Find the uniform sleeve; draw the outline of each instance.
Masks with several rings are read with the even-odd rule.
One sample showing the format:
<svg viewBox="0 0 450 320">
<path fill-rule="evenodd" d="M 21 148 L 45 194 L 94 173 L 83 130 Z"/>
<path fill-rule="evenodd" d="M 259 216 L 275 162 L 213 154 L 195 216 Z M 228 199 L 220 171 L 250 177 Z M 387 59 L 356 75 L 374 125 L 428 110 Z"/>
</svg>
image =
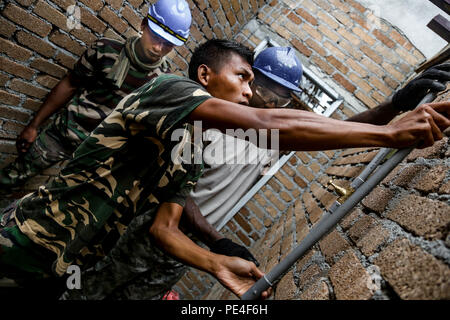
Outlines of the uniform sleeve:
<svg viewBox="0 0 450 320">
<path fill-rule="evenodd" d="M 75 64 L 73 69 L 72 74 L 76 80 L 78 80 L 82 85 L 84 81 L 91 81 L 95 76 L 97 66 L 98 62 L 98 54 L 99 47 L 103 44 L 99 41 L 95 41 L 92 45 L 88 47 Z"/>
<path fill-rule="evenodd" d="M 150 130 L 154 130 L 153 134 L 163 139 L 170 137 L 169 132 L 185 121 L 183 121 L 195 108 L 208 99 L 213 97 L 201 86 L 197 83 L 186 78 L 172 75 L 163 75 L 143 86 L 128 96 L 124 102 L 124 109 L 123 113 L 126 121 L 140 123 Z"/>
</svg>

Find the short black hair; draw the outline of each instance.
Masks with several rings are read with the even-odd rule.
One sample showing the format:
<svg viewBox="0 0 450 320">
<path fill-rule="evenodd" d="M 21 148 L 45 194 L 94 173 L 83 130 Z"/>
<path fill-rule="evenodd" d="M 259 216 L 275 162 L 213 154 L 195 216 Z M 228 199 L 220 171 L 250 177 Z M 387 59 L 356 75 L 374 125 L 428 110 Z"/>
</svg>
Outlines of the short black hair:
<svg viewBox="0 0 450 320">
<path fill-rule="evenodd" d="M 189 77 L 190 79 L 198 82 L 197 73 L 198 67 L 203 64 L 204 64 L 211 68 L 214 72 L 218 72 L 224 63 L 229 58 L 231 53 L 237 54 L 243 58 L 252 66 L 253 64 L 253 52 L 247 47 L 237 42 L 228 40 L 218 39 L 211 39 L 202 44 L 194 51 L 189 64 Z"/>
</svg>

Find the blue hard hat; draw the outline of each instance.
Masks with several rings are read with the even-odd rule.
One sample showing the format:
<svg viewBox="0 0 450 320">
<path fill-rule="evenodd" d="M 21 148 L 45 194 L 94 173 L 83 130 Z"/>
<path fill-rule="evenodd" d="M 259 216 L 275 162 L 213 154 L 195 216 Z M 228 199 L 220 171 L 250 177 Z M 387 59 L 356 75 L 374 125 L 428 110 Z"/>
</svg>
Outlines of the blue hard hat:
<svg viewBox="0 0 450 320">
<path fill-rule="evenodd" d="M 269 47 L 258 54 L 254 61 L 253 68 L 259 71 L 269 78 L 283 86 L 291 90 L 300 91 L 299 86 L 302 77 L 303 71 L 302 65 L 300 61 L 297 57 L 293 48 L 289 47 Z"/>
<path fill-rule="evenodd" d="M 184 0 L 160 0 L 149 7 L 147 18 L 148 18 L 148 24 L 151 30 L 166 40 L 177 46 L 183 45 L 187 40 L 189 33 L 192 18 L 188 3 Z"/>
</svg>

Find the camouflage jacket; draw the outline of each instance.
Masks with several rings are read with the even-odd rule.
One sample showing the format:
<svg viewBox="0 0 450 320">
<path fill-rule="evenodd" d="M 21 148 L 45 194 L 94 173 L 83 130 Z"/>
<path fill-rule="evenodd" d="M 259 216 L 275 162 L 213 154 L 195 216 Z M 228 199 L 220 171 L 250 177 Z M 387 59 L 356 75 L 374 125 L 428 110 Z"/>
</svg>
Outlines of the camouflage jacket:
<svg viewBox="0 0 450 320">
<path fill-rule="evenodd" d="M 79 88 L 73 97 L 61 111 L 57 115 L 55 119 L 55 124 L 62 136 L 66 138 L 74 147 L 78 146 L 101 121 L 106 118 L 123 98 L 152 79 L 164 73 L 170 73 L 170 67 L 168 63 L 165 59 L 161 66 L 150 71 L 141 70 L 132 64 L 130 65 L 130 69 L 121 87 L 117 89 L 112 80 L 106 78 L 113 65 L 119 57 L 121 51 L 125 43 L 116 40 L 104 38 L 98 40 L 89 47 L 80 58 L 75 65 L 72 73 L 76 78 L 79 83 Z"/>
<path fill-rule="evenodd" d="M 211 97 L 200 85 L 188 79 L 173 75 L 162 75 L 125 97 L 116 108 L 87 138 L 75 151 L 73 157 L 53 182 L 22 198 L 16 210 L 16 220 L 21 231 L 36 243 L 52 251 L 57 255 L 52 268 L 57 275 L 62 275 L 70 264 L 75 263 L 90 266 L 106 255 L 124 232 L 133 217 L 145 215 L 151 220 L 160 204 L 164 202 L 174 202 L 184 205 L 184 199 L 195 184 L 201 174 L 202 164 L 195 164 L 193 151 L 188 154 L 192 161 L 177 162 L 171 161 L 175 157 L 185 157 L 184 150 L 199 150 L 200 146 L 193 146 L 192 127 L 186 119 L 190 112 L 203 102 Z M 177 140 L 172 138 L 172 133 L 176 133 Z"/>
</svg>

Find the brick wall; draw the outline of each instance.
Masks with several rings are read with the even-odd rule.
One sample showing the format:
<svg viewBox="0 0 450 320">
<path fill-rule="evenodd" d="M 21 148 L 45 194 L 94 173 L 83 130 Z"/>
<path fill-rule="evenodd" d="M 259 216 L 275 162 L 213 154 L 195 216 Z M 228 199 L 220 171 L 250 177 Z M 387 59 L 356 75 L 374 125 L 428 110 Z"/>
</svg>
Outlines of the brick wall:
<svg viewBox="0 0 450 320">
<path fill-rule="evenodd" d="M 50 90 L 64 77 L 87 47 L 99 37 L 108 37 L 124 39 L 137 34 L 140 29 L 140 24 L 148 9 L 148 4 L 156 1 L 133 0 L 129 1 L 117 0 L 18 0 L 16 1 L 1 1 L 0 6 L 0 167 L 4 167 L 16 157 L 15 139 L 30 119 Z M 184 74 L 187 70 L 187 64 L 194 48 L 200 43 L 212 38 L 233 38 L 247 22 L 257 15 L 258 9 L 268 1 L 256 0 L 233 1 L 223 0 L 188 0 L 193 16 L 190 38 L 185 46 L 176 48 L 168 57 L 174 72 Z M 20 191 L 30 191 L 45 182 L 58 171 L 59 165 L 46 171 L 41 175 L 30 180 Z M 79 9 L 81 24 L 73 29 L 68 21 L 70 5 Z"/>
<path fill-rule="evenodd" d="M 282 278 L 273 299 L 379 299 L 408 298 L 449 298 L 448 267 L 450 254 L 447 245 L 443 244 L 450 219 L 446 202 L 448 198 L 448 147 L 447 139 L 435 147 L 422 151 L 415 151 L 403 165 L 414 168 L 419 163 L 426 162 L 421 173 L 430 172 L 426 182 L 436 188 L 423 192 L 423 180 L 417 180 L 415 185 L 383 184 L 378 188 L 330 234 L 311 250 Z M 297 49 L 302 62 L 345 98 L 345 104 L 331 116 L 338 119 L 346 119 L 357 111 L 373 107 L 386 99 L 412 75 L 416 66 L 424 61 L 424 57 L 400 31 L 381 19 L 355 1 L 327 1 L 317 0 L 289 1 L 272 1 L 260 10 L 257 17 L 244 26 L 235 39 L 255 48 L 267 35 L 281 45 L 290 45 Z M 333 175 L 341 186 L 349 185 L 352 178 L 358 175 L 376 154 L 377 149 L 352 149 L 321 152 L 297 152 L 237 214 L 221 231 L 234 241 L 250 248 L 261 263 L 262 270 L 267 272 L 298 244 L 338 197 L 325 185 Z M 208 274 L 192 269 L 174 288 L 186 299 L 236 299 Z M 412 228 L 420 229 L 424 216 L 435 222 L 428 232 L 432 233 L 441 230 L 441 238 L 422 240 L 422 234 L 414 232 Z M 423 208 L 411 217 L 407 208 Z M 373 206 L 379 206 L 378 211 L 368 206 L 370 199 Z M 394 216 L 406 220 L 400 223 Z M 425 262 L 432 266 L 424 269 Z M 398 202 L 402 206 L 393 209 Z M 400 255 L 406 249 L 409 254 Z"/>
<path fill-rule="evenodd" d="M 280 282 L 274 299 L 355 299 L 409 297 L 429 298 L 448 297 L 448 226 L 447 203 L 449 188 L 447 140 L 433 148 L 415 152 L 327 237 L 306 254 Z M 193 13 L 193 24 L 188 45 L 176 49 L 169 57 L 177 73 L 184 73 L 192 51 L 199 43 L 211 38 L 233 38 L 254 48 L 268 35 L 282 45 L 290 45 L 297 49 L 302 62 L 345 98 L 345 103 L 332 117 L 343 119 L 357 111 L 375 106 L 403 84 L 424 57 L 399 30 L 374 15 L 356 1 L 322 0 L 285 1 L 233 0 L 188 0 Z M 87 46 L 101 36 L 125 38 L 135 34 L 148 7 L 143 0 L 79 0 L 17 0 L 0 3 L 0 168 L 15 158 L 14 140 L 51 88 L 64 76 Z M 354 149 L 321 152 L 297 152 L 283 167 L 239 212 L 222 230 L 226 236 L 250 248 L 267 271 L 305 237 L 308 231 L 337 197 L 325 185 L 332 175 L 342 184 L 347 184 L 375 154 L 374 150 Z M 191 269 L 175 288 L 183 298 L 234 298 L 207 274 Z M 75 4 L 81 12 L 81 29 L 67 28 L 67 8 Z M 33 190 L 59 170 L 55 166 L 28 183 L 22 190 Z M 372 281 L 380 283 L 381 289 L 373 291 Z M 410 207 L 414 208 L 414 214 L 409 214 Z M 424 218 L 428 223 L 419 223 Z"/>
<path fill-rule="evenodd" d="M 303 256 L 283 277 L 274 290 L 273 299 L 317 300 L 348 299 L 450 299 L 450 239 L 449 235 L 450 217 L 449 195 L 450 177 L 449 147 L 448 136 L 428 149 L 415 150 L 396 168 L 328 234 Z M 245 244 L 251 242 L 250 249 L 261 264 L 261 269 L 267 273 L 300 243 L 337 197 L 327 183 L 333 176 L 340 186 L 348 186 L 351 181 L 375 155 L 378 149 L 366 149 L 356 148 L 329 152 L 297 153 L 249 202 L 225 228 L 228 237 Z M 213 286 L 204 291 L 203 299 L 237 299 L 217 282 L 211 281 Z M 440 96 L 436 101 L 450 100 L 450 85 L 448 91 Z M 239 231 L 243 234 L 248 234 L 248 240 L 239 236 Z M 187 281 L 182 285 L 193 285 Z M 190 279 L 195 278 L 191 272 Z"/>
</svg>

